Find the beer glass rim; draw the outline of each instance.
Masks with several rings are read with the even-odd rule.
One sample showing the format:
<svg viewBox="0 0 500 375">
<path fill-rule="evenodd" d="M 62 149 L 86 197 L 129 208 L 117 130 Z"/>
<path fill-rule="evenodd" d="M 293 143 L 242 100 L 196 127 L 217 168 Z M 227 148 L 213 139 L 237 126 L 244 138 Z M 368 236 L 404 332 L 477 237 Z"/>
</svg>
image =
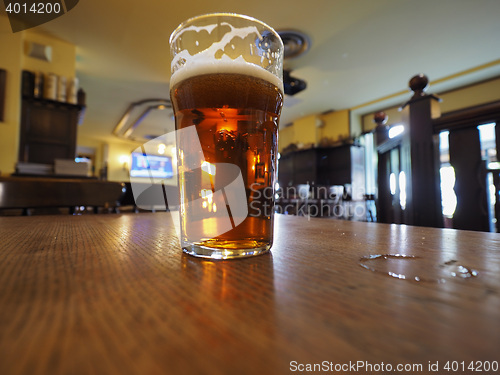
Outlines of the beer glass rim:
<svg viewBox="0 0 500 375">
<path fill-rule="evenodd" d="M 276 30 L 264 22 L 257 19 L 253 17 L 241 14 L 236 13 L 224 12 L 214 12 L 200 15 L 192 17 L 184 21 L 176 27 L 176 28 L 171 34 L 169 40 L 170 45 L 174 41 L 178 33 L 188 25 L 192 23 L 197 20 L 208 18 L 222 17 L 233 18 L 245 19 L 252 22 L 259 24 L 267 29 L 280 39 L 283 49 L 283 43 L 280 36 L 276 31 Z"/>
</svg>

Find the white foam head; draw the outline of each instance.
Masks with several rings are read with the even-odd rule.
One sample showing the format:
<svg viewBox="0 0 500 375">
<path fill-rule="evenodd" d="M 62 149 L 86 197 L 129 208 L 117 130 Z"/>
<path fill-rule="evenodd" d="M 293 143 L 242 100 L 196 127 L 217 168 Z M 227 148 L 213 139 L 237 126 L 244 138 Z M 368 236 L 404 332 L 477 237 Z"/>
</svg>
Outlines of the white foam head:
<svg viewBox="0 0 500 375">
<path fill-rule="evenodd" d="M 184 80 L 195 75 L 215 73 L 236 73 L 254 76 L 268 81 L 277 86 L 283 93 L 282 71 L 283 47 L 280 37 L 268 26 L 256 20 L 243 16 L 255 24 L 239 28 L 226 22 L 201 26 L 180 26 L 172 35 L 170 39 L 171 49 L 173 56 L 171 67 L 172 74 L 170 82 L 170 88 Z M 173 47 L 183 33 L 190 31 L 197 33 L 204 32 L 205 37 L 213 31 L 218 26 L 229 26 L 229 32 L 224 33 L 220 39 L 213 42 L 205 49 L 191 55 L 187 49 L 181 49 L 177 46 Z M 281 45 L 273 50 L 265 43 L 261 46 L 250 45 L 250 49 L 248 53 L 248 43 L 245 38 L 255 34 L 255 40 L 263 41 L 263 38 L 256 25 L 261 25 L 274 34 Z M 234 47 L 234 43 L 244 45 L 249 58 L 252 62 L 246 61 L 243 51 L 234 59 L 223 52 L 227 46 Z M 236 15 L 224 15 L 233 17 Z"/>
</svg>

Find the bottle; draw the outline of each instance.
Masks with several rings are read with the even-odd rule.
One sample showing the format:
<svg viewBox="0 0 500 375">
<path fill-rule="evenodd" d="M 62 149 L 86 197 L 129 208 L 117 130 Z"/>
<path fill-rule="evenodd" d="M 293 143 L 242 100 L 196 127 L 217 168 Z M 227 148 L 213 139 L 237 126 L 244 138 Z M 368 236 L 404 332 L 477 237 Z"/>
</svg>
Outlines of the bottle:
<svg viewBox="0 0 500 375">
<path fill-rule="evenodd" d="M 29 71 L 24 70 L 23 72 L 22 70 L 22 96 L 24 97 L 28 97 L 30 98 L 34 96 L 35 88 L 35 74 Z"/>
<path fill-rule="evenodd" d="M 47 99 L 52 100 L 56 100 L 57 98 L 57 77 L 58 76 L 53 73 L 49 73 L 47 76 L 46 82 L 44 89 L 44 98 Z"/>
<path fill-rule="evenodd" d="M 69 82 L 69 84 L 67 90 L 67 102 L 71 104 L 77 104 L 78 102 L 78 94 L 77 96 L 79 81 L 77 77 L 73 77 Z"/>
<path fill-rule="evenodd" d="M 34 90 L 34 97 L 38 98 L 42 98 L 43 97 L 44 89 L 44 74 L 41 72 L 37 72 L 35 73 Z"/>
<path fill-rule="evenodd" d="M 58 79 L 57 98 L 58 101 L 61 102 L 66 102 L 67 97 L 66 94 L 66 84 L 67 82 L 66 77 L 62 76 L 59 76 Z"/>
<path fill-rule="evenodd" d="M 81 88 L 77 90 L 77 101 L 78 105 L 85 106 L 86 104 L 86 95 L 85 91 Z"/>
</svg>

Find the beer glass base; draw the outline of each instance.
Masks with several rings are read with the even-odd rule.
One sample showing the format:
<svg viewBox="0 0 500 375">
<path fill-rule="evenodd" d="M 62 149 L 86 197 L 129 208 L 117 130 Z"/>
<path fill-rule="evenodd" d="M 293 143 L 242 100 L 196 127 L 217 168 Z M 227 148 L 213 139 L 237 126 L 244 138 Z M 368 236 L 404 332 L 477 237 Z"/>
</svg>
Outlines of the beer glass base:
<svg viewBox="0 0 500 375">
<path fill-rule="evenodd" d="M 234 259 L 251 257 L 259 255 L 264 254 L 270 251 L 271 245 L 266 245 L 261 247 L 253 248 L 232 249 L 218 248 L 211 247 L 195 244 L 190 244 L 192 245 L 183 246 L 183 252 L 195 257 L 205 258 L 214 260 L 219 259 L 221 260 L 226 259 Z"/>
</svg>

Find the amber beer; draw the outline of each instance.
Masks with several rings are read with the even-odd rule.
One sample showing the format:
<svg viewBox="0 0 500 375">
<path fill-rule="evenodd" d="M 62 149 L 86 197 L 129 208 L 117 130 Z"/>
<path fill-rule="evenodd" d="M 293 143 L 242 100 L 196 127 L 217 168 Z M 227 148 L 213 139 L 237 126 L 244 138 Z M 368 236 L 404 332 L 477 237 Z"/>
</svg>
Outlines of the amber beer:
<svg viewBox="0 0 500 375">
<path fill-rule="evenodd" d="M 262 254 L 271 248 L 273 236 L 274 187 L 277 170 L 277 145 L 278 123 L 283 101 L 282 66 L 283 44 L 278 34 L 262 22 L 247 16 L 224 13 L 215 13 L 192 18 L 180 25 L 171 35 L 170 44 L 172 57 L 170 91 L 177 132 L 177 161 L 180 198 L 181 245 L 184 252 L 196 256 L 227 259 Z"/>
<path fill-rule="evenodd" d="M 248 216 L 243 222 L 231 230 L 214 238 L 213 237 L 197 244 L 213 248 L 236 249 L 271 248 L 273 228 L 274 183 L 276 176 L 278 123 L 284 94 L 276 84 L 260 77 L 247 74 L 232 73 L 201 74 L 186 79 L 174 85 L 171 90 L 171 99 L 176 115 L 176 128 L 181 129 L 195 124 L 202 148 L 205 161 L 214 165 L 221 163 L 230 163 L 236 165 L 241 170 L 247 194 Z M 178 165 L 181 181 L 190 186 L 188 190 L 195 193 L 203 190 L 201 185 L 196 187 L 201 179 L 202 170 L 186 173 L 182 169 L 182 160 L 178 159 Z M 188 216 L 184 230 L 185 239 L 190 237 L 190 225 L 196 221 Z M 196 196 L 186 197 L 182 199 L 192 200 L 200 198 Z M 186 211 L 185 215 L 197 215 Z M 231 207 L 227 211 L 231 216 Z"/>
</svg>

